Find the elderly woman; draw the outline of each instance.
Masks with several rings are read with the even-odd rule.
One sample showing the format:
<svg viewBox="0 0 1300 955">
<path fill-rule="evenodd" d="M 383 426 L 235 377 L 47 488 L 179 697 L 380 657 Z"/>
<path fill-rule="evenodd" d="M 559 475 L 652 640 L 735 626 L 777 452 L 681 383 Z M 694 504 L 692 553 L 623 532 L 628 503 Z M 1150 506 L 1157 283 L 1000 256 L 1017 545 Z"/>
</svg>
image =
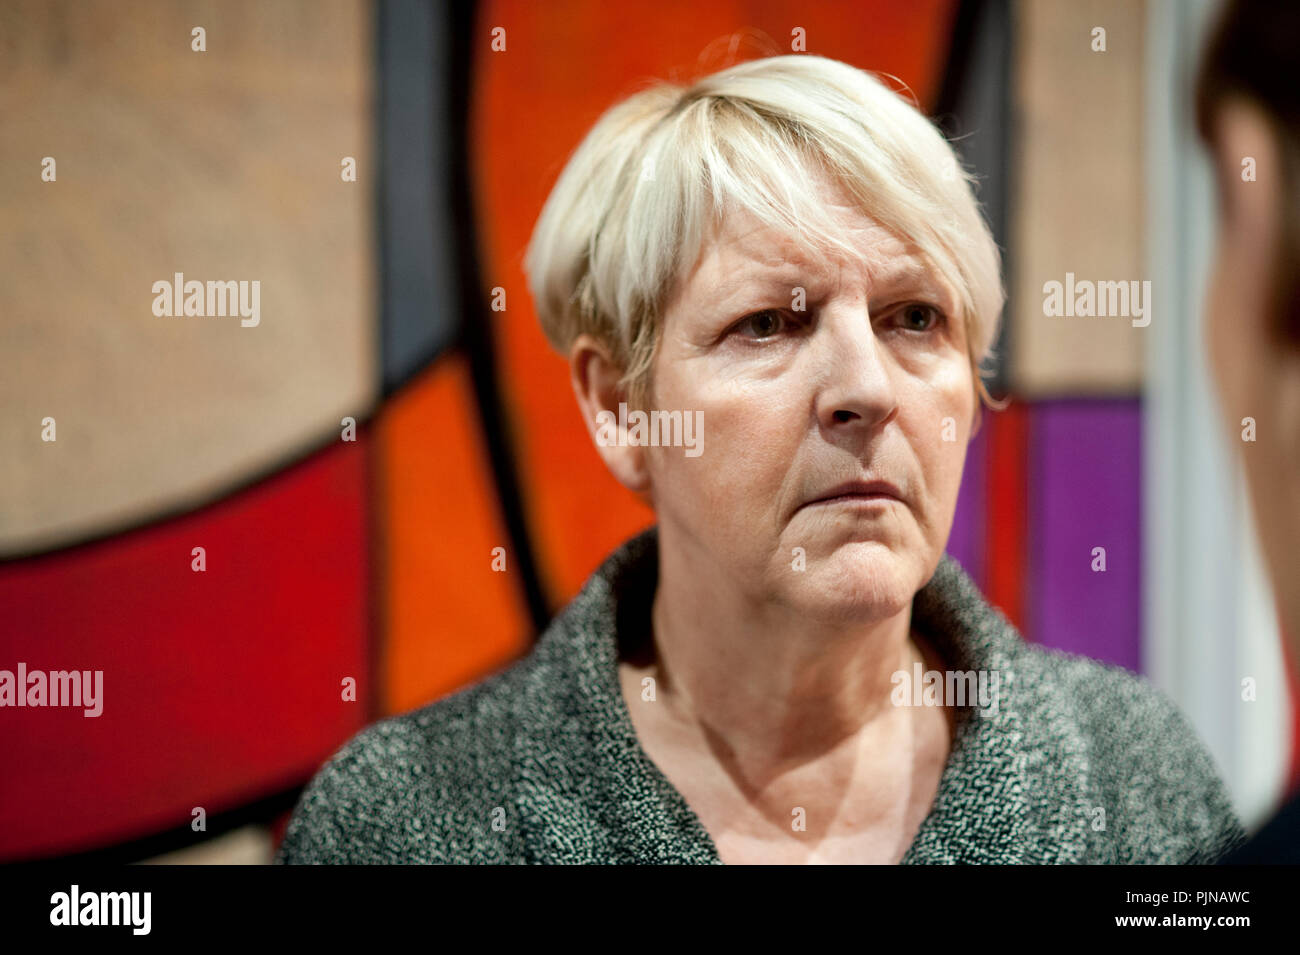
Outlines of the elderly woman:
<svg viewBox="0 0 1300 955">
<path fill-rule="evenodd" d="M 466 691 L 365 730 L 333 757 L 304 794 L 278 858 L 288 862 L 866 862 L 1187 863 L 1213 860 L 1244 837 L 1210 758 L 1174 705 L 1129 672 L 1027 645 L 944 552 L 983 390 L 978 367 L 993 342 L 1003 300 L 997 250 L 950 146 L 914 107 L 865 71 L 803 54 L 745 62 L 681 88 L 663 84 L 630 97 L 603 116 L 568 163 L 543 210 L 525 262 L 547 336 L 569 356 L 573 388 L 599 452 L 615 478 L 654 507 L 658 526 L 622 546 L 601 566 L 523 661 Z"/>
</svg>

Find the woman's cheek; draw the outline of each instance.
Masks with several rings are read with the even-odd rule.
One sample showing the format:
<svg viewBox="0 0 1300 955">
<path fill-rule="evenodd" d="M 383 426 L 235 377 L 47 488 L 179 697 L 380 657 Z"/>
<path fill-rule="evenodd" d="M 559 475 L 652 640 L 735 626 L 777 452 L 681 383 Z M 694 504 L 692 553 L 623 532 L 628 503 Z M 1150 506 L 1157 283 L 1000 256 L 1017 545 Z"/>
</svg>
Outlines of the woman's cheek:
<svg viewBox="0 0 1300 955">
<path fill-rule="evenodd" d="M 1251 261 L 1239 261 L 1234 251 L 1240 246 L 1232 235 L 1221 235 L 1208 301 L 1209 309 L 1208 322 L 1210 361 L 1221 399 L 1221 409 L 1226 412 L 1230 432 L 1234 430 L 1232 423 L 1240 419 L 1244 402 L 1243 373 L 1250 365 L 1241 353 L 1242 344 L 1250 337 L 1244 323 L 1249 320 L 1254 281 Z"/>
<path fill-rule="evenodd" d="M 900 402 L 907 400 L 914 401 L 916 418 L 921 422 L 919 440 L 928 443 L 937 443 L 946 452 L 955 450 L 964 457 L 974 410 L 974 387 L 968 362 L 963 355 L 961 362 L 949 360 L 933 368 L 929 377 L 915 380 L 917 387 L 906 397 L 900 396 Z"/>
<path fill-rule="evenodd" d="M 959 365 L 951 363 L 930 382 L 924 400 L 928 406 L 922 415 L 916 440 L 918 457 L 925 472 L 925 482 L 930 491 L 928 520 L 940 524 L 954 509 L 967 454 L 974 407 L 973 384 L 968 362 Z"/>
</svg>

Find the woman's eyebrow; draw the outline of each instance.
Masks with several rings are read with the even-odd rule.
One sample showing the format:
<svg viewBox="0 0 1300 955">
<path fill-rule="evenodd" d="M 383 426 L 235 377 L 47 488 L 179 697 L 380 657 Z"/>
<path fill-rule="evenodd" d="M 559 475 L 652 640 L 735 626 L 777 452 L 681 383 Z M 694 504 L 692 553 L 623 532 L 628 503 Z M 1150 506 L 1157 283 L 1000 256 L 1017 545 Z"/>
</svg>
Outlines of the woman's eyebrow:
<svg viewBox="0 0 1300 955">
<path fill-rule="evenodd" d="M 766 264 L 757 260 L 747 258 L 727 272 L 714 296 L 715 300 L 722 303 L 753 293 L 769 294 L 777 289 L 792 293 L 794 288 L 816 280 L 806 264 L 785 261 L 780 264 Z"/>
<path fill-rule="evenodd" d="M 774 256 L 765 261 L 752 255 L 743 255 L 735 264 L 728 268 L 719 286 L 708 298 L 719 308 L 729 310 L 737 306 L 741 299 L 774 294 L 793 295 L 795 288 L 803 288 L 811 299 L 824 285 L 835 283 L 836 269 L 823 263 L 817 263 L 798 255 L 786 257 Z M 871 268 L 865 256 L 858 261 L 871 277 L 871 295 L 891 294 L 901 289 L 917 290 L 946 300 L 953 294 L 946 284 L 924 260 L 914 254 L 886 256 L 880 268 Z"/>
<path fill-rule="evenodd" d="M 932 285 L 936 284 L 932 270 L 919 258 L 910 255 L 901 257 L 891 257 L 886 267 L 871 271 L 873 286 L 895 286 L 908 284 L 919 285 L 927 284 Z"/>
<path fill-rule="evenodd" d="M 928 295 L 945 303 L 953 303 L 956 298 L 956 293 L 947 280 L 925 261 L 910 255 L 903 263 L 894 268 L 883 270 L 873 279 L 872 294 L 889 294 L 904 290 Z"/>
</svg>

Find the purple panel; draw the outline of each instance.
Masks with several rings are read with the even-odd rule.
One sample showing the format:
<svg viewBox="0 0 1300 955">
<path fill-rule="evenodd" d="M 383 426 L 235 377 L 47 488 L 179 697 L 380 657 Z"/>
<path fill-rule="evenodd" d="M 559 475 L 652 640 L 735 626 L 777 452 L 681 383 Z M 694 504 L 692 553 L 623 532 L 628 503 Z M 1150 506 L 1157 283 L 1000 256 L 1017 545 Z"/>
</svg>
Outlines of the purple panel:
<svg viewBox="0 0 1300 955">
<path fill-rule="evenodd" d="M 985 544 L 986 492 L 986 439 L 990 425 L 990 416 L 996 413 L 985 410 L 982 428 L 969 445 L 952 528 L 946 550 L 966 571 L 982 590 L 985 585 Z"/>
<path fill-rule="evenodd" d="M 1140 668 L 1141 588 L 1141 407 L 1139 399 L 1115 400 L 1066 400 L 1035 403 L 1032 407 L 1029 442 L 1029 536 L 1028 626 L 1035 642 L 1121 665 L 1137 672 Z M 1093 548 L 1105 548 L 1105 572 L 1093 571 Z"/>
</svg>

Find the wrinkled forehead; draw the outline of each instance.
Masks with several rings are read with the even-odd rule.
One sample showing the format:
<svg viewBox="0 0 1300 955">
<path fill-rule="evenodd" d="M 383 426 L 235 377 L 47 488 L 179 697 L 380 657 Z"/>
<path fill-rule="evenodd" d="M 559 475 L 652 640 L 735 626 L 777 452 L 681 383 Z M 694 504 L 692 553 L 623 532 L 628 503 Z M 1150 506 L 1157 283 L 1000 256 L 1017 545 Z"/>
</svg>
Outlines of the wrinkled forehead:
<svg viewBox="0 0 1300 955">
<path fill-rule="evenodd" d="M 814 234 L 776 224 L 765 222 L 748 209 L 737 207 L 728 208 L 720 220 L 713 222 L 705 235 L 700 260 L 705 252 L 774 265 L 792 261 L 814 269 L 886 262 L 920 257 L 916 247 L 889 230 L 878 221 L 853 207 L 837 205 L 822 207 L 834 224 L 833 236 L 846 248 L 833 248 Z"/>
<path fill-rule="evenodd" d="M 733 203 L 725 206 L 703 234 L 698 255 L 676 289 L 680 296 L 692 287 L 712 287 L 749 276 L 786 279 L 792 284 L 833 281 L 844 272 L 862 277 L 872 287 L 903 284 L 925 287 L 938 297 L 951 298 L 952 289 L 914 243 L 892 231 L 854 205 L 842 194 L 828 196 L 820 211 L 830 220 L 838 247 L 830 247 L 824 238 L 777 223 L 766 222 L 752 211 Z"/>
</svg>

